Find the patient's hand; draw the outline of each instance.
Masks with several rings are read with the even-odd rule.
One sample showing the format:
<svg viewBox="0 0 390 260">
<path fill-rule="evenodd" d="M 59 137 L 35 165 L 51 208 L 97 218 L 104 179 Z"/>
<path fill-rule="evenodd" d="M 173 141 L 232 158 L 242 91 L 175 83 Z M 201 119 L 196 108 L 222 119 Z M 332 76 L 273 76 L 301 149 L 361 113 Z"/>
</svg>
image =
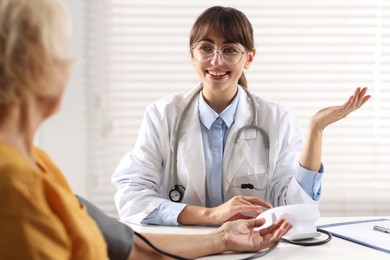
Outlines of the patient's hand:
<svg viewBox="0 0 390 260">
<path fill-rule="evenodd" d="M 218 228 L 215 232 L 222 235 L 224 239 L 223 240 L 225 247 L 225 251 L 229 251 L 240 252 L 244 251 L 251 252 L 255 252 L 270 247 L 274 244 L 284 235 L 285 235 L 292 226 L 291 223 L 282 218 L 278 220 L 272 225 L 266 228 L 263 228 L 258 231 L 254 231 L 254 228 L 260 227 L 265 223 L 265 219 L 238 220 L 224 223 L 220 228 Z"/>
</svg>

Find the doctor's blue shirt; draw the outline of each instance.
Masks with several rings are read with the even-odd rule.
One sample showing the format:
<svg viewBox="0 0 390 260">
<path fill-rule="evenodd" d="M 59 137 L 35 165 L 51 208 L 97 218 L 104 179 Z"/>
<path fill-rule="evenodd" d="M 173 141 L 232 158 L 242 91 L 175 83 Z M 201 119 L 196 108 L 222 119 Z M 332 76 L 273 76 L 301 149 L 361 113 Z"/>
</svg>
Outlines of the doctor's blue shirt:
<svg viewBox="0 0 390 260">
<path fill-rule="evenodd" d="M 223 154 L 228 134 L 233 124 L 239 101 L 240 94 L 238 93 L 232 102 L 221 114 L 217 114 L 205 101 L 201 93 L 198 98 L 199 110 L 199 117 L 201 124 L 201 131 L 204 149 L 206 168 L 206 207 L 216 207 L 224 202 L 223 194 L 222 169 Z M 188 204 L 178 203 L 170 201 L 166 201 L 142 220 L 141 224 L 147 224 L 168 225 L 175 226 L 179 225 L 177 219 L 179 214 Z M 313 200 L 318 200 L 321 193 L 321 182 L 323 170 L 322 164 L 318 174 L 306 169 L 299 165 L 296 172 L 295 177 L 300 185 Z M 240 87 L 237 91 L 243 91 Z"/>
</svg>

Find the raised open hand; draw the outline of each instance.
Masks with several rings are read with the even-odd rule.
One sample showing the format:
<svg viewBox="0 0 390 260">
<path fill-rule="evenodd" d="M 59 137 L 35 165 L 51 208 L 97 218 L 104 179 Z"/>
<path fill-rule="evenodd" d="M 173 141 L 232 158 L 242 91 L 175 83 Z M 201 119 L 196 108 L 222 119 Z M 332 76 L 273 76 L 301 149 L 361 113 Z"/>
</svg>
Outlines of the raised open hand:
<svg viewBox="0 0 390 260">
<path fill-rule="evenodd" d="M 339 120 L 344 118 L 352 112 L 358 109 L 368 101 L 371 97 L 370 95 L 366 95 L 367 89 L 366 87 L 364 88 L 357 88 L 354 93 L 343 105 L 339 106 L 333 106 L 324 108 L 319 111 L 313 116 L 311 120 L 311 124 L 319 129 L 323 129 L 329 125 Z"/>
</svg>

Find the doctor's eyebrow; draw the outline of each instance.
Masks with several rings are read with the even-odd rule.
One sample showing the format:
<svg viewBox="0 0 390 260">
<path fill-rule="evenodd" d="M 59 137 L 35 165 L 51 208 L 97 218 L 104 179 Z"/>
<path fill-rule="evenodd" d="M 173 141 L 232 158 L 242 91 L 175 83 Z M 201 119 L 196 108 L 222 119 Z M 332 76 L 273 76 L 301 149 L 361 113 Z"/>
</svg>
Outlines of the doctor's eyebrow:
<svg viewBox="0 0 390 260">
<path fill-rule="evenodd" d="M 210 43 L 215 44 L 215 43 L 212 39 L 205 37 L 203 38 L 202 38 L 197 42 L 200 42 L 205 41 Z M 228 41 L 230 40 L 226 40 L 222 43 L 225 44 L 231 44 L 236 43 L 238 42 Z"/>
</svg>

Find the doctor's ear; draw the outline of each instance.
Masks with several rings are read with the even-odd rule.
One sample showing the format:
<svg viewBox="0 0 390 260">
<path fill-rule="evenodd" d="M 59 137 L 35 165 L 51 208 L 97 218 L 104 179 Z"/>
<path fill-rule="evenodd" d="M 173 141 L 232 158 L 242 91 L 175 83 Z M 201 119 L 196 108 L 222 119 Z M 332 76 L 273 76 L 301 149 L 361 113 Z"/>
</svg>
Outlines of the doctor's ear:
<svg viewBox="0 0 390 260">
<path fill-rule="evenodd" d="M 246 70 L 249 69 L 250 66 L 253 61 L 256 54 L 256 49 L 252 49 L 254 50 L 248 52 L 247 61 L 247 62 L 244 67 Z"/>
</svg>

